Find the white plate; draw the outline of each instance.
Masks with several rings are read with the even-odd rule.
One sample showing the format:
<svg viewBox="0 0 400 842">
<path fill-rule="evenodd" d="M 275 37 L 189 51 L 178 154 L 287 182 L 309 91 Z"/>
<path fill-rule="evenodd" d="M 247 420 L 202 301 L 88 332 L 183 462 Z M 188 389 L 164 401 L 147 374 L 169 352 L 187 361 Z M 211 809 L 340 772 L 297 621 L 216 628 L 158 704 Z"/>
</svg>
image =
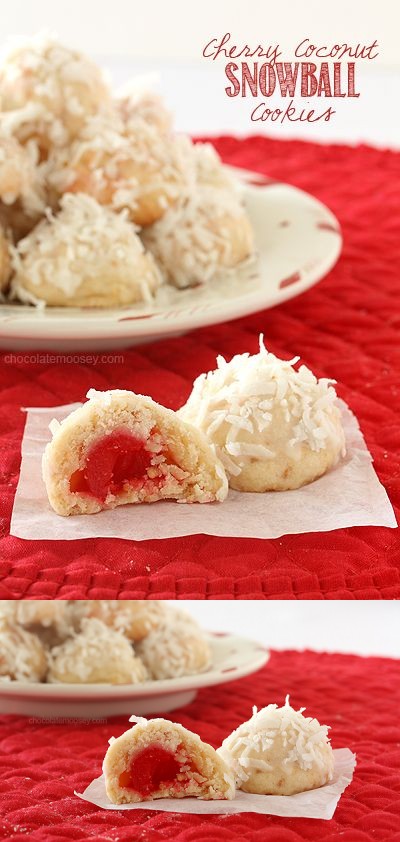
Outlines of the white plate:
<svg viewBox="0 0 400 842">
<path fill-rule="evenodd" d="M 258 256 L 257 262 L 213 285 L 186 290 L 164 289 L 156 306 L 146 305 L 108 310 L 72 308 L 55 308 L 39 309 L 26 305 L 6 304 L 0 305 L 0 346 L 11 350 L 42 349 L 70 352 L 81 350 L 105 350 L 158 339 L 243 316 L 274 306 L 303 292 L 321 279 L 334 265 L 341 251 L 342 240 L 338 221 L 325 206 L 307 193 L 285 184 L 261 181 L 255 174 L 247 173 L 260 186 L 242 185 L 243 196 L 255 233 Z"/>
<path fill-rule="evenodd" d="M 212 654 L 212 665 L 206 673 L 174 679 L 146 682 L 139 685 L 75 684 L 38 684 L 12 681 L 0 683 L 0 713 L 17 714 L 47 719 L 60 718 L 73 718 L 94 719 L 121 714 L 140 715 L 172 710 L 190 703 L 196 696 L 200 688 L 226 683 L 250 674 L 260 669 L 269 660 L 269 653 L 261 644 L 233 635 L 209 635 Z"/>
</svg>

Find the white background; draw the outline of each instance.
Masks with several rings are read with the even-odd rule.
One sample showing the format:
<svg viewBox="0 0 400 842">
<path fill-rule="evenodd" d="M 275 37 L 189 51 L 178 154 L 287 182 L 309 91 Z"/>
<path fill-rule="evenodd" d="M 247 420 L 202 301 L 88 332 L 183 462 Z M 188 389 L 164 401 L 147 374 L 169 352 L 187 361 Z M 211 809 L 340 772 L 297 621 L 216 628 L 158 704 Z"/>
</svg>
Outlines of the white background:
<svg viewBox="0 0 400 842">
<path fill-rule="evenodd" d="M 265 132 L 273 136 L 348 142 L 367 141 L 380 146 L 400 147 L 400 122 L 396 113 L 400 86 L 400 0 L 337 0 L 333 3 L 323 3 L 318 0 L 288 0 L 279 4 L 260 0 L 202 0 L 198 4 L 185 0 L 111 0 L 14 0 L 2 4 L 0 20 L 0 43 L 14 33 L 30 34 L 45 28 L 56 32 L 64 42 L 87 52 L 112 70 L 116 82 L 124 81 L 133 73 L 159 73 L 159 89 L 175 114 L 177 128 L 196 134 L 216 134 L 226 132 L 241 134 Z M 213 37 L 220 37 L 227 32 L 231 32 L 233 42 L 254 46 L 280 44 L 285 60 L 293 60 L 294 47 L 306 37 L 319 46 L 347 43 L 353 45 L 379 42 L 379 57 L 373 61 L 358 62 L 356 73 L 360 99 L 335 100 L 337 113 L 330 122 L 271 124 L 252 122 L 249 116 L 256 102 L 249 98 L 227 98 L 224 89 L 226 85 L 223 60 L 211 62 L 202 58 L 202 49 Z M 273 106 L 288 104 L 286 100 L 278 99 Z M 322 100 L 310 101 L 310 107 L 318 105 Z M 298 104 L 304 107 L 307 101 L 299 99 Z"/>
<path fill-rule="evenodd" d="M 333 3 L 323 3 L 319 0 L 290 0 L 272 3 L 265 0 L 209 0 L 193 3 L 182 0 L 151 0 L 56 0 L 14 0 L 9 3 L 2 3 L 0 29 L 2 38 L 13 32 L 31 33 L 44 28 L 57 29 L 64 39 L 73 45 L 99 55 L 135 58 L 169 58 L 181 60 L 198 59 L 204 44 L 217 35 L 230 30 L 241 43 L 280 43 L 287 51 L 293 43 L 307 36 L 319 43 L 368 43 L 376 39 L 383 45 L 379 61 L 387 66 L 400 65 L 398 19 L 399 0 L 337 0 Z"/>
<path fill-rule="evenodd" d="M 233 601 L 225 600 L 205 601 L 183 600 L 177 604 L 196 618 L 205 629 L 216 631 L 228 631 L 257 640 L 275 649 L 303 649 L 308 648 L 321 651 L 400 657 L 400 603 L 393 601 L 323 601 L 241 600 Z"/>
</svg>

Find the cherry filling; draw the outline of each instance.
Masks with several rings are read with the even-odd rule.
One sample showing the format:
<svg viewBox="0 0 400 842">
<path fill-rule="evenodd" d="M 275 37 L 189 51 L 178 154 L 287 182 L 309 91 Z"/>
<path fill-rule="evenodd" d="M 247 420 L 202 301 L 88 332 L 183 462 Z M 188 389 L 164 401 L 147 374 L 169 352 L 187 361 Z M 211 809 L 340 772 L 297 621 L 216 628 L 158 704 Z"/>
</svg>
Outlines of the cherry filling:
<svg viewBox="0 0 400 842">
<path fill-rule="evenodd" d="M 154 792 L 159 790 L 161 784 L 167 785 L 173 783 L 177 775 L 180 771 L 181 765 L 172 753 L 157 745 L 151 745 L 138 752 L 132 759 L 129 768 L 120 774 L 119 779 L 119 785 L 124 788 L 134 790 L 143 798 L 147 797 Z"/>
<path fill-rule="evenodd" d="M 87 454 L 84 468 L 74 472 L 70 478 L 70 492 L 80 492 L 90 494 L 101 502 L 106 500 L 108 493 L 116 494 L 122 490 L 124 483 L 143 478 L 147 469 L 151 463 L 152 454 L 145 450 L 145 441 L 125 431 L 117 430 L 101 438 L 90 447 Z"/>
</svg>

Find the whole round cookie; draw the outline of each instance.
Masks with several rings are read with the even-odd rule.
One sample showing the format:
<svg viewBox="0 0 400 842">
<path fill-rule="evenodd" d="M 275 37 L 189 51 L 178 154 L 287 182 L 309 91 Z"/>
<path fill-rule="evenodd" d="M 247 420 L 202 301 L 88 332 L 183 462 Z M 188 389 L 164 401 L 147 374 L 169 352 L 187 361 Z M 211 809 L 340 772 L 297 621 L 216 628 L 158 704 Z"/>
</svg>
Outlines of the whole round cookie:
<svg viewBox="0 0 400 842">
<path fill-rule="evenodd" d="M 52 146 L 68 142 L 79 129 L 87 117 L 106 107 L 111 101 L 111 96 L 100 69 L 87 57 L 62 45 L 55 39 L 44 34 L 39 34 L 30 39 L 14 39 L 0 67 L 0 107 L 3 112 L 13 112 L 15 134 L 22 143 L 34 139 L 44 158 Z"/>
<path fill-rule="evenodd" d="M 188 401 L 177 413 L 180 417 L 203 431 L 221 459 L 227 473 L 230 486 L 240 491 L 259 492 L 295 489 L 318 478 L 335 465 L 345 453 L 345 438 L 332 379 L 319 379 L 304 365 L 294 369 L 298 357 L 287 363 L 265 350 L 261 336 L 259 353 L 251 356 L 247 353 L 234 356 L 228 364 L 223 357 L 218 357 L 216 370 L 198 376 Z"/>
<path fill-rule="evenodd" d="M 206 283 L 225 274 L 227 270 L 235 268 L 254 253 L 254 236 L 249 220 L 235 192 L 204 184 L 194 184 L 191 189 L 183 193 L 177 202 L 169 208 L 161 219 L 141 233 L 146 247 L 155 257 L 169 283 L 179 288 L 183 288 Z"/>
<path fill-rule="evenodd" d="M 255 707 L 251 719 L 240 726 L 225 740 L 217 751 L 234 771 L 238 788 L 246 792 L 258 794 L 289 795 L 321 787 L 333 779 L 334 757 L 328 737 L 328 727 L 319 725 L 318 720 L 303 716 L 304 707 L 297 712 L 291 707 L 287 698 L 284 706 L 279 708 L 276 704 L 271 704 L 259 711 Z"/>
<path fill-rule="evenodd" d="M 152 800 L 162 798 L 174 798 L 195 797 L 206 800 L 233 799 L 235 792 L 233 774 L 224 761 L 211 746 L 201 741 L 199 736 L 180 725 L 163 719 L 148 720 L 133 716 L 130 721 L 137 723 L 117 739 L 110 740 L 110 746 L 104 758 L 103 766 L 107 795 L 113 803 L 119 804 Z"/>
<path fill-rule="evenodd" d="M 96 618 L 82 620 L 81 631 L 51 651 L 48 677 L 48 681 L 52 683 L 78 683 L 137 684 L 147 680 L 147 671 L 140 659 L 136 656 L 130 643 L 123 635 L 107 626 Z"/>
<path fill-rule="evenodd" d="M 19 241 L 13 256 L 14 275 L 11 286 L 13 296 L 25 302 L 37 303 L 42 302 L 54 306 L 99 307 L 116 307 L 143 301 L 152 301 L 153 295 L 161 283 L 161 275 L 151 255 L 146 253 L 136 231 L 123 212 L 117 214 L 97 203 L 92 197 L 82 194 L 66 194 L 61 200 L 59 212 L 55 215 L 48 211 L 48 218 L 40 222 L 26 237 Z"/>
<path fill-rule="evenodd" d="M 211 652 L 209 643 L 206 636 L 194 622 L 173 612 L 165 620 L 152 630 L 146 636 L 137 646 L 137 651 L 145 664 L 152 678 L 156 680 L 175 678 L 183 676 L 201 673 L 209 667 L 211 662 Z"/>
<path fill-rule="evenodd" d="M 46 650 L 37 636 L 23 628 L 10 618 L 2 616 L 0 620 L 0 676 L 13 680 L 31 682 L 39 682 L 45 679 L 47 669 L 47 659 Z"/>
<path fill-rule="evenodd" d="M 81 131 L 70 146 L 55 150 L 49 161 L 49 182 L 57 196 L 67 192 L 88 194 L 101 204 L 117 211 L 125 209 L 131 221 L 140 226 L 150 225 L 164 215 L 168 206 L 178 198 L 182 189 L 183 175 L 181 170 L 179 145 L 175 145 L 172 136 L 166 134 L 138 114 L 124 122 L 116 108 L 115 111 L 105 115 L 96 116 L 86 121 Z"/>
<path fill-rule="evenodd" d="M 51 425 L 53 439 L 46 447 L 43 458 L 43 475 L 50 503 L 56 512 L 62 515 L 87 514 L 129 503 L 149 503 L 164 499 L 203 503 L 225 499 L 227 492 L 227 482 L 223 468 L 205 437 L 193 427 L 179 420 L 174 412 L 159 405 L 147 397 L 123 390 L 100 392 L 89 390 L 87 403 L 73 412 L 60 425 L 57 421 Z"/>
</svg>

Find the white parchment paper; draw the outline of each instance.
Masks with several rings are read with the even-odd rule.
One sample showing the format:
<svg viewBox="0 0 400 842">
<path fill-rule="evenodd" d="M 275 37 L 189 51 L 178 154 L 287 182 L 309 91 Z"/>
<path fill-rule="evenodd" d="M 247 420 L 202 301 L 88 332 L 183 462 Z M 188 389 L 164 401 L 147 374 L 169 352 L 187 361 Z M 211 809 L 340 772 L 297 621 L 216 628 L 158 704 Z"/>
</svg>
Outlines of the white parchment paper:
<svg viewBox="0 0 400 842">
<path fill-rule="evenodd" d="M 297 817 L 323 819 L 331 819 L 342 794 L 352 779 L 357 757 L 347 748 L 334 750 L 335 764 L 333 782 L 318 789 L 289 796 L 272 796 L 254 795 L 238 791 L 233 801 L 203 801 L 195 798 L 175 799 L 161 799 L 132 804 L 115 805 L 108 799 L 105 788 L 104 776 L 94 779 L 82 794 L 75 793 L 80 798 L 101 808 L 111 810 L 129 810 L 142 809 L 181 813 L 212 814 L 236 814 L 244 812 L 251 812 L 286 817 Z"/>
<path fill-rule="evenodd" d="M 221 503 L 183 505 L 167 501 L 151 504 L 121 506 L 115 509 L 85 516 L 62 517 L 53 512 L 49 504 L 41 474 L 41 459 L 46 444 L 50 439 L 49 423 L 54 418 L 60 421 L 80 404 L 51 408 L 31 408 L 27 410 L 27 420 L 22 445 L 22 458 L 20 478 L 14 502 L 11 524 L 11 535 L 32 540 L 73 540 L 86 538 L 107 537 L 135 540 L 168 538 L 194 534 L 271 539 L 287 534 L 327 531 L 351 526 L 378 525 L 395 528 L 397 524 L 391 503 L 372 466 L 372 460 L 356 419 L 347 406 L 340 401 L 348 455 L 334 469 L 318 480 L 298 490 L 261 494 L 230 491 L 227 500 Z"/>
</svg>

